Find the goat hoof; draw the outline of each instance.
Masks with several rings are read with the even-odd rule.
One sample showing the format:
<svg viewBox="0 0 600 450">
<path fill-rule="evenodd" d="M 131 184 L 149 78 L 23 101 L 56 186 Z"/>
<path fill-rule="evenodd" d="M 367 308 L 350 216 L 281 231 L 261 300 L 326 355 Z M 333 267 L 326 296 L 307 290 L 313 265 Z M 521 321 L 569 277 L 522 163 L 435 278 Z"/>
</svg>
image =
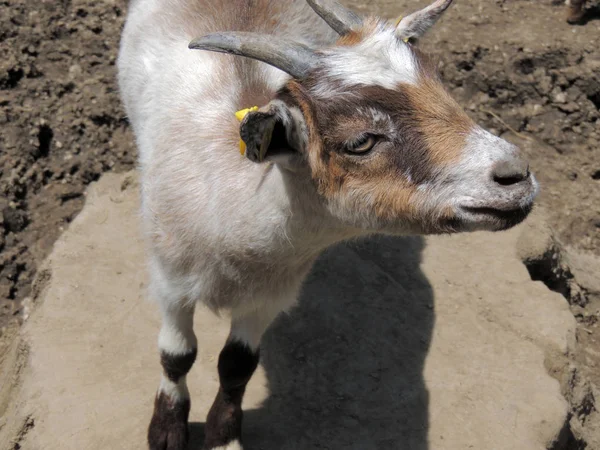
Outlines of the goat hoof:
<svg viewBox="0 0 600 450">
<path fill-rule="evenodd" d="M 226 397 L 222 389 L 220 389 L 208 414 L 205 429 L 205 437 L 203 450 L 242 450 L 241 441 L 242 422 L 243 414 L 241 407 L 241 397 L 238 398 L 239 402 L 232 403 Z"/>
<path fill-rule="evenodd" d="M 155 400 L 155 406 L 153 416 L 148 429 L 148 444 L 150 450 L 185 450 L 189 441 L 188 418 L 190 408 L 190 404 L 189 400 L 174 402 L 163 393 L 160 393 Z"/>
<path fill-rule="evenodd" d="M 585 10 L 580 6 L 569 6 L 567 9 L 567 15 L 566 19 L 567 23 L 572 24 L 570 25 L 582 24 L 584 20 L 585 14 Z"/>
</svg>

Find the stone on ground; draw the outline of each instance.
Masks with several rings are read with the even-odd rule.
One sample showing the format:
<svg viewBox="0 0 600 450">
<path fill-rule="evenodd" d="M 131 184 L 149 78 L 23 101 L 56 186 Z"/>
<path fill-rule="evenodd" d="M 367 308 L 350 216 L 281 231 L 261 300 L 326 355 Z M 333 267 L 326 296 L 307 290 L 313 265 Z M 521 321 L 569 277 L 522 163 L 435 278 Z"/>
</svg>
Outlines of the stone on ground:
<svg viewBox="0 0 600 450">
<path fill-rule="evenodd" d="M 567 404 L 561 396 L 558 382 L 548 374 L 573 343 L 575 323 L 565 300 L 539 282 L 532 282 L 516 251 L 520 228 L 505 232 L 421 238 L 384 238 L 335 247 L 322 257 L 308 280 L 298 307 L 276 321 L 263 339 L 262 364 L 246 392 L 244 432 L 246 448 L 268 450 L 305 449 L 518 450 L 544 450 L 554 444 L 567 420 Z M 0 450 L 145 449 L 145 434 L 160 373 L 156 344 L 159 321 L 156 306 L 145 298 L 146 272 L 139 227 L 136 174 L 106 175 L 90 189 L 86 207 L 60 239 L 36 282 L 35 309 L 0 367 Z M 201 309 L 195 315 L 200 354 L 188 378 L 192 396 L 191 428 L 193 448 L 201 448 L 202 425 L 217 388 L 216 359 L 229 329 L 227 321 Z"/>
</svg>

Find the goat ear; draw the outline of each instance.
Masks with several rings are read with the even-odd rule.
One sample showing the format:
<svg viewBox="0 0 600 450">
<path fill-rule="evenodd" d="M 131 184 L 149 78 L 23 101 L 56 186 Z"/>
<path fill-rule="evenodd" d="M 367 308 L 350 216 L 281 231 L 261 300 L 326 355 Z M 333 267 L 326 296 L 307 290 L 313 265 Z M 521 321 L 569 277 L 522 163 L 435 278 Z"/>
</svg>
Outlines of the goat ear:
<svg viewBox="0 0 600 450">
<path fill-rule="evenodd" d="M 240 136 L 246 147 L 245 156 L 252 161 L 259 163 L 265 161 L 284 163 L 299 155 L 301 144 L 298 133 L 299 125 L 295 120 L 295 116 L 282 101 L 274 101 L 256 111 L 249 112 L 242 121 L 240 127 Z"/>
<path fill-rule="evenodd" d="M 402 18 L 399 22 L 396 28 L 396 36 L 401 39 L 406 41 L 411 40 L 413 41 L 418 39 L 424 35 L 437 21 L 443 14 L 453 1 L 451 0 L 437 0 L 432 4 L 425 8 Z"/>
</svg>

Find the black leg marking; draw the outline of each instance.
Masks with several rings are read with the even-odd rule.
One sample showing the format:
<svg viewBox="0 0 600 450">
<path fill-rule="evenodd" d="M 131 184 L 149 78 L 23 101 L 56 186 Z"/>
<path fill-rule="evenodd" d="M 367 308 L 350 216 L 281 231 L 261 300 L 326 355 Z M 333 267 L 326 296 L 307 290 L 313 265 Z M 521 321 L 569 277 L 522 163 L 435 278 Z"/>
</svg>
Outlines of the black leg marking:
<svg viewBox="0 0 600 450">
<path fill-rule="evenodd" d="M 245 344 L 238 341 L 229 341 L 222 350 L 219 356 L 218 369 L 221 386 L 225 392 L 234 391 L 240 387 L 244 389 L 256 369 L 259 359 L 259 351 L 254 352 Z"/>
<path fill-rule="evenodd" d="M 255 352 L 245 344 L 238 341 L 229 341 L 220 353 L 218 367 L 220 382 L 220 388 L 215 400 L 209 412 L 206 425 L 204 449 L 208 450 L 226 445 L 235 440 L 241 440 L 242 412 L 241 405 L 246 386 L 257 367 L 259 359 L 259 351 Z"/>
<path fill-rule="evenodd" d="M 188 373 L 195 360 L 197 352 L 195 349 L 186 355 L 171 355 L 165 352 L 161 352 L 161 363 L 164 369 L 163 388 L 165 383 L 172 386 L 174 398 L 169 397 L 166 392 L 160 391 L 155 400 L 153 416 L 149 426 L 147 438 L 150 450 L 185 450 L 189 439 L 188 422 L 190 407 L 190 401 L 187 397 L 187 390 L 183 380 L 181 385 L 178 385 L 180 379 Z"/>
<path fill-rule="evenodd" d="M 188 373 L 195 361 L 197 354 L 197 349 L 193 349 L 190 353 L 183 355 L 171 355 L 163 351 L 161 353 L 161 362 L 164 372 L 168 379 L 176 384 L 180 377 L 184 376 Z"/>
</svg>

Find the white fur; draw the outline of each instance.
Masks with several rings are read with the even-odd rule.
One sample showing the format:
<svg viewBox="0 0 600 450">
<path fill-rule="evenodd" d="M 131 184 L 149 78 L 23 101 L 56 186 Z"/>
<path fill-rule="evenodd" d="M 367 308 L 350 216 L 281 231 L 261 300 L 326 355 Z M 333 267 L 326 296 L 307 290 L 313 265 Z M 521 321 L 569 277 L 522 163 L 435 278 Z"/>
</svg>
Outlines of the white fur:
<svg viewBox="0 0 600 450">
<path fill-rule="evenodd" d="M 227 71 L 229 56 L 186 49 L 188 42 L 196 36 L 211 31 L 209 18 L 198 18 L 193 35 L 167 21 L 175 8 L 182 7 L 184 0 L 139 0 L 132 5 L 123 35 L 119 60 L 119 80 L 123 99 L 138 142 L 142 183 L 143 218 L 151 243 L 151 292 L 161 303 L 184 304 L 202 301 L 213 309 L 254 310 L 256 305 L 289 304 L 296 296 L 302 279 L 321 250 L 337 240 L 337 226 L 328 223 L 324 207 L 319 206 L 314 188 L 303 175 L 295 175 L 276 166 L 253 163 L 239 155 L 234 112 L 242 106 L 239 102 L 242 81 Z M 286 10 L 286 17 L 295 17 L 294 25 L 280 26 L 274 31 L 283 35 L 317 45 L 335 37 L 327 25 L 301 0 L 294 0 Z M 255 80 L 272 93 L 288 78 L 282 72 L 265 64 L 244 59 L 246 80 Z M 161 335 L 161 343 L 177 351 L 182 339 L 167 329 Z M 291 199 L 285 189 L 292 189 L 297 193 Z M 212 73 L 220 69 L 221 77 L 217 80 Z"/>
<path fill-rule="evenodd" d="M 273 320 L 285 307 L 282 301 L 276 301 L 257 310 L 247 312 L 243 315 L 239 315 L 239 310 L 237 311 L 238 315 L 234 316 L 232 320 L 230 335 L 230 339 L 240 341 L 246 343 L 254 352 L 258 349 L 262 335 L 266 329 Z M 294 303 L 295 296 L 288 297 L 290 307 Z"/>
<path fill-rule="evenodd" d="M 516 157 L 519 151 L 517 147 L 479 127 L 475 127 L 466 139 L 466 147 L 460 160 L 455 164 L 445 170 L 445 176 L 438 179 L 436 184 L 427 183 L 418 187 L 421 192 L 426 193 L 422 208 L 434 209 L 436 204 L 447 204 L 452 206 L 457 216 L 466 220 L 465 230 L 469 231 L 490 229 L 490 223 L 480 218 L 474 218 L 464 213 L 463 208 L 468 207 L 495 207 L 500 210 L 510 204 L 510 209 L 521 208 L 531 204 L 539 192 L 539 185 L 533 174 L 530 175 L 531 185 L 524 185 L 521 193 L 511 189 L 505 189 L 492 182 L 494 165 L 500 161 Z M 518 203 L 513 202 L 518 198 Z"/>
<path fill-rule="evenodd" d="M 222 446 L 211 449 L 212 450 L 243 450 L 243 448 L 238 440 L 234 440 L 226 445 L 227 446 Z"/>
<path fill-rule="evenodd" d="M 471 133 L 467 139 L 467 146 L 459 163 L 453 167 L 452 173 L 460 179 L 459 190 L 455 185 L 453 196 L 455 204 L 463 206 L 490 206 L 490 197 L 498 204 L 507 202 L 514 196 L 513 192 L 500 188 L 489 181 L 492 177 L 493 168 L 495 163 L 517 157 L 519 151 L 517 147 L 477 126 Z M 535 186 L 528 195 L 524 196 L 520 199 L 521 206 L 531 203 L 538 191 L 537 182 L 532 174 L 532 181 Z"/>
<path fill-rule="evenodd" d="M 193 305 L 183 308 L 178 305 L 174 306 L 170 305 L 168 300 L 163 303 L 163 319 L 158 341 L 158 345 L 160 350 L 170 355 L 183 355 L 191 353 L 197 346 L 197 339 L 193 330 Z"/>
<path fill-rule="evenodd" d="M 173 403 L 177 403 L 190 397 L 189 392 L 186 381 L 186 376 L 181 376 L 176 384 L 170 380 L 163 374 L 157 395 L 164 393 Z"/>
<path fill-rule="evenodd" d="M 313 94 L 319 97 L 324 98 L 336 96 L 347 91 L 349 85 L 375 85 L 394 90 L 400 83 L 416 85 L 418 78 L 418 72 L 413 53 L 405 43 L 395 37 L 393 28 L 381 24 L 377 30 L 357 45 L 344 47 L 337 47 L 321 51 L 325 56 L 322 65 L 327 76 L 343 82 L 337 90 L 332 90 L 330 85 L 318 85 Z"/>
</svg>

